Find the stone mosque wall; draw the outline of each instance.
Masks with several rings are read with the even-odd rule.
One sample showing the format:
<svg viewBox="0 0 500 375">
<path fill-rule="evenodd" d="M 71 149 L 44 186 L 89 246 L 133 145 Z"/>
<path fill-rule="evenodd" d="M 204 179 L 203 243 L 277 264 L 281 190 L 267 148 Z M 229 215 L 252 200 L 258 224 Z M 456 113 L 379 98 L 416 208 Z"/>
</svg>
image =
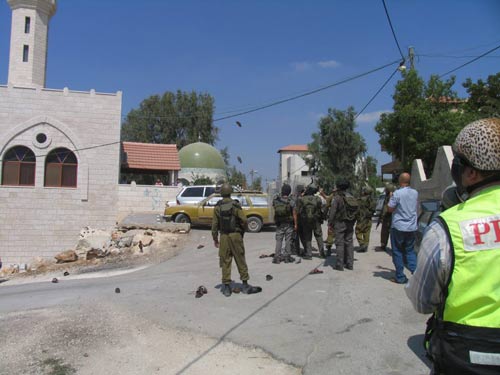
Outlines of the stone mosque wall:
<svg viewBox="0 0 500 375">
<path fill-rule="evenodd" d="M 26 146 L 36 155 L 35 186 L 12 186 L 0 185 L 0 256 L 4 263 L 24 263 L 37 256 L 50 257 L 61 251 L 74 247 L 81 229 L 86 226 L 105 228 L 113 226 L 117 220 L 120 140 L 121 107 L 122 93 L 102 94 L 94 91 L 86 92 L 5 86 L 0 86 L 0 160 L 11 147 Z M 63 147 L 74 152 L 78 161 L 77 188 L 44 187 L 45 157 L 52 149 Z M 46 138 L 41 144 L 37 138 L 38 134 L 44 134 Z M 3 161 L 0 165 L 0 176 L 2 176 Z"/>
</svg>

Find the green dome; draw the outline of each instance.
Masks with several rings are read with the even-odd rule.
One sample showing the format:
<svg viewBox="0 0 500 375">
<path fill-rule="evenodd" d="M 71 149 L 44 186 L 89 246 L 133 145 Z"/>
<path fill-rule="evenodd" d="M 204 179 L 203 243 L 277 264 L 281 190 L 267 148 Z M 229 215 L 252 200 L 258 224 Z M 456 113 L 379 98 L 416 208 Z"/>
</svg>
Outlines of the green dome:
<svg viewBox="0 0 500 375">
<path fill-rule="evenodd" d="M 195 168 L 218 169 L 225 170 L 225 163 L 219 151 L 209 144 L 201 142 L 197 142 L 184 146 L 179 152 L 179 156 L 181 168 Z"/>
</svg>

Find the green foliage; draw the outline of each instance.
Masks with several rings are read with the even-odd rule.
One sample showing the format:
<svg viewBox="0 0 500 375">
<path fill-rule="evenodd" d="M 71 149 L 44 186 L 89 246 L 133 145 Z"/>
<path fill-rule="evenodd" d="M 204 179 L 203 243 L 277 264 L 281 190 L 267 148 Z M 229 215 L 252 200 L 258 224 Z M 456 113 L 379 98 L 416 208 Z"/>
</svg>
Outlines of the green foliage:
<svg viewBox="0 0 500 375">
<path fill-rule="evenodd" d="M 486 83 L 480 79 L 474 84 L 471 79 L 467 79 L 463 86 L 467 91 L 469 95 L 469 99 L 466 105 L 466 110 L 477 114 L 478 118 L 496 117 L 500 117 L 500 72 L 496 74 L 488 76 Z"/>
<path fill-rule="evenodd" d="M 227 174 L 228 178 L 228 183 L 233 186 L 239 186 L 246 189 L 247 183 L 245 174 L 240 171 L 234 166 L 230 167 L 232 168 L 228 168 Z"/>
<path fill-rule="evenodd" d="M 165 92 L 162 96 L 153 95 L 141 102 L 138 109 L 132 109 L 128 114 L 122 126 L 122 140 L 158 144 L 176 144 L 179 149 L 188 144 L 200 141 L 213 145 L 217 138 L 218 130 L 213 124 L 214 100 L 208 93 L 198 94 L 194 92 L 183 92 L 179 90 L 175 93 Z"/>
<path fill-rule="evenodd" d="M 320 119 L 318 125 L 319 131 L 312 134 L 313 141 L 308 145 L 312 158 L 304 160 L 317 178 L 319 185 L 328 190 L 337 182 L 343 178 L 355 183 L 357 179 L 355 175 L 355 166 L 356 160 L 366 152 L 366 143 L 360 134 L 355 131 L 356 125 L 354 119 L 356 114 L 353 107 L 350 107 L 345 111 L 329 108 L 328 115 Z"/>
<path fill-rule="evenodd" d="M 204 175 L 194 175 L 193 173 L 192 180 L 193 181 L 192 185 L 212 185 L 216 183 L 209 177 Z"/>
<path fill-rule="evenodd" d="M 258 176 L 254 178 L 250 187 L 250 190 L 260 191 L 264 190 L 262 188 L 262 177 L 260 176 Z"/>
<path fill-rule="evenodd" d="M 394 112 L 383 114 L 375 128 L 380 137 L 380 143 L 388 153 L 402 161 L 403 170 L 410 170 L 414 158 L 422 159 L 426 172 L 429 176 L 433 168 L 438 146 L 452 144 L 457 134 L 472 118 L 471 114 L 463 111 L 456 92 L 451 89 L 455 82 L 454 76 L 443 82 L 436 76 L 432 76 L 426 84 L 414 69 L 403 73 L 403 79 L 398 82 L 393 96 L 394 102 Z"/>
</svg>

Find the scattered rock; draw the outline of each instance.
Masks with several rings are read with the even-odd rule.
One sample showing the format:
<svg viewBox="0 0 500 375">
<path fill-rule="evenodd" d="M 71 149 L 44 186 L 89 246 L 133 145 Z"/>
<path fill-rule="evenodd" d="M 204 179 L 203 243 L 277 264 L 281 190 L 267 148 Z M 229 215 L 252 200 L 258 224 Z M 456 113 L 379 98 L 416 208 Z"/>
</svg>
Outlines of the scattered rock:
<svg viewBox="0 0 500 375">
<path fill-rule="evenodd" d="M 56 259 L 57 263 L 62 263 L 73 262 L 78 260 L 78 256 L 76 252 L 73 250 L 68 250 L 60 253 L 54 257 Z"/>
<path fill-rule="evenodd" d="M 120 288 L 116 287 L 118 288 L 115 288 L 115 293 L 120 294 L 118 293 L 122 293 L 121 292 Z"/>
<path fill-rule="evenodd" d="M 200 249 L 204 247 L 204 246 L 206 246 L 201 244 L 197 246 L 197 249 Z"/>
<path fill-rule="evenodd" d="M 69 274 L 68 270 L 67 272 L 66 270 L 63 275 L 64 276 L 68 276 Z"/>
<path fill-rule="evenodd" d="M 86 260 L 92 260 L 98 258 L 102 258 L 106 256 L 106 253 L 102 250 L 93 248 L 86 252 Z"/>
<path fill-rule="evenodd" d="M 52 283 L 58 283 L 58 279 L 57 278 L 53 278 L 52 281 Z"/>
<path fill-rule="evenodd" d="M 85 357 L 89 357 L 89 354 L 88 353 L 84 353 L 83 356 Z"/>
<path fill-rule="evenodd" d="M 268 274 L 267 276 L 266 274 L 266 280 L 269 281 L 273 279 L 273 276 Z"/>
</svg>

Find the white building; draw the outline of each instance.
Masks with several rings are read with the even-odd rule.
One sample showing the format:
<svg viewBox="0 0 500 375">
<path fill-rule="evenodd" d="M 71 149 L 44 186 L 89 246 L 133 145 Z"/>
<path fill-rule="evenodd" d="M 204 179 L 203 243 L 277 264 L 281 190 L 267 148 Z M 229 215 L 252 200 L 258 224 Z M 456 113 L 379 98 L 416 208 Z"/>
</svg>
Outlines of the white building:
<svg viewBox="0 0 500 375">
<path fill-rule="evenodd" d="M 308 185 L 311 181 L 311 174 L 307 165 L 306 166 L 305 158 L 310 157 L 307 145 L 289 145 L 277 150 L 280 155 L 279 164 L 279 172 L 277 189 L 280 189 L 283 183 L 287 183 L 292 186 L 293 191 L 297 185 Z"/>
<path fill-rule="evenodd" d="M 26 262 L 34 256 L 52 256 L 59 251 L 74 247 L 81 227 L 88 226 L 106 228 L 115 224 L 118 204 L 118 185 L 120 158 L 120 126 L 122 98 L 121 92 L 109 94 L 71 91 L 66 88 L 59 90 L 45 88 L 46 59 L 49 22 L 56 11 L 56 0 L 8 0 L 12 13 L 12 21 L 8 77 L 8 84 L 0 87 L 0 240 L 2 244 L 0 256 L 5 263 Z"/>
</svg>

